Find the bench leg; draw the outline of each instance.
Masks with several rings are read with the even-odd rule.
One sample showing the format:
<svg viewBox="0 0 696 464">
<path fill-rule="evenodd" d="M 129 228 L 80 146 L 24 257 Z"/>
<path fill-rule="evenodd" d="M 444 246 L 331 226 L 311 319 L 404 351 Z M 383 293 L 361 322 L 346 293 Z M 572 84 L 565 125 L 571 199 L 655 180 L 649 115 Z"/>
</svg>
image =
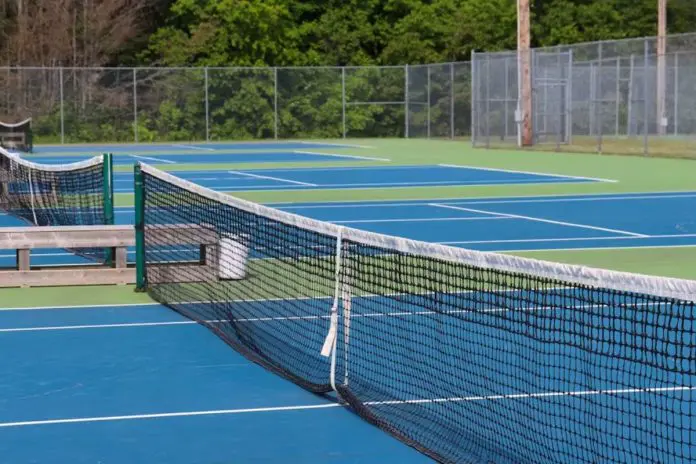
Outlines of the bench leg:
<svg viewBox="0 0 696 464">
<path fill-rule="evenodd" d="M 126 268 L 127 266 L 127 248 L 123 247 L 117 247 L 115 251 L 115 267 L 118 268 Z"/>
<path fill-rule="evenodd" d="M 30 271 L 30 257 L 31 249 L 17 249 L 17 269 L 20 271 Z"/>
</svg>

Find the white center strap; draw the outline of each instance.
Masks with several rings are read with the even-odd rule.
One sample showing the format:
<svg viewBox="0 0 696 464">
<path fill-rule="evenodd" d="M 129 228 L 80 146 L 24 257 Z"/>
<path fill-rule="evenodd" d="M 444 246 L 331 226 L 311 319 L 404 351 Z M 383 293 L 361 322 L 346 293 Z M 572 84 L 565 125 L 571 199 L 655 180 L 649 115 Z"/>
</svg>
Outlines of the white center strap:
<svg viewBox="0 0 696 464">
<path fill-rule="evenodd" d="M 325 357 L 331 356 L 331 365 L 330 380 L 332 388 L 335 390 L 336 345 L 338 329 L 338 309 L 341 296 L 341 268 L 342 246 L 342 229 L 339 229 L 336 240 L 335 271 L 335 285 L 333 303 L 331 309 L 330 322 L 330 326 L 321 351 L 321 355 Z"/>
</svg>

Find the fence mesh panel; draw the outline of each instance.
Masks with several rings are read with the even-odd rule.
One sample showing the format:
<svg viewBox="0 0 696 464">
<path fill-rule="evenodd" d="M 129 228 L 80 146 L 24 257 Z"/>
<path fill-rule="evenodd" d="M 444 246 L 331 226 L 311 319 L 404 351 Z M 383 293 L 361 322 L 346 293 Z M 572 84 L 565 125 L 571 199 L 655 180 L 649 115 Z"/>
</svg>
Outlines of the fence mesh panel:
<svg viewBox="0 0 696 464">
<path fill-rule="evenodd" d="M 275 94 L 275 74 L 273 69 L 242 69 L 212 68 L 207 71 L 209 118 L 209 139 L 214 140 L 257 139 L 267 139 L 276 137 Z"/>
<path fill-rule="evenodd" d="M 696 52 L 696 33 L 665 37 L 664 55 L 655 37 L 538 48 L 532 50 L 531 85 L 533 142 L 543 148 L 546 144 L 557 150 L 658 154 L 677 156 L 696 157 L 696 112 L 690 109 L 694 107 L 694 56 Z M 473 64 L 474 84 L 474 145 L 517 144 L 517 139 L 508 133 L 510 112 L 502 102 L 512 98 L 510 105 L 517 105 L 515 94 L 518 88 L 516 52 L 475 53 Z M 512 67 L 515 75 L 506 80 L 505 66 Z M 514 134 L 518 131 L 517 124 L 512 124 Z"/>
<path fill-rule="evenodd" d="M 345 87 L 345 135 L 351 137 L 402 137 L 404 133 L 405 89 L 405 72 L 404 67 L 375 67 L 350 67 L 345 69 L 344 83 Z"/>
</svg>

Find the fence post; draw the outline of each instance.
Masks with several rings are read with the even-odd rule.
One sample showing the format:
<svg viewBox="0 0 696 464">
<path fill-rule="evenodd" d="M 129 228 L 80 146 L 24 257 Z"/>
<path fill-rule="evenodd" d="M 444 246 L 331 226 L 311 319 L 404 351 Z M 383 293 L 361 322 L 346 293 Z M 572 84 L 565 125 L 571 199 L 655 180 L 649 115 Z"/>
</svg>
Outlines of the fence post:
<svg viewBox="0 0 696 464">
<path fill-rule="evenodd" d="M 636 135 L 638 134 L 633 132 L 636 130 L 634 123 L 633 116 L 634 118 L 633 111 L 634 87 L 634 74 L 635 58 L 634 54 L 631 54 L 630 57 L 629 74 L 628 85 L 628 90 L 627 127 L 627 135 L 630 136 Z"/>
<path fill-rule="evenodd" d="M 342 135 L 345 140 L 346 137 L 347 130 L 346 125 L 346 69 L 344 65 L 341 69 L 341 81 L 342 103 Z"/>
<path fill-rule="evenodd" d="M 206 138 L 206 142 L 210 141 L 209 113 L 209 73 L 207 65 L 204 69 L 204 83 L 205 105 L 205 124 Z"/>
<path fill-rule="evenodd" d="M 674 95 L 673 99 L 674 103 L 674 112 L 673 116 L 674 124 L 674 135 L 678 135 L 679 118 L 678 115 L 679 106 L 678 102 L 679 98 L 679 52 L 674 53 Z"/>
<path fill-rule="evenodd" d="M 431 137 L 431 66 L 426 64 L 427 82 L 427 138 L 430 139 Z"/>
<path fill-rule="evenodd" d="M 595 135 L 595 117 L 596 109 L 595 111 L 596 101 L 596 82 L 595 63 L 591 62 L 589 63 L 590 77 L 590 97 L 589 120 L 589 135 L 591 136 Z"/>
<path fill-rule="evenodd" d="M 59 69 L 59 81 L 60 107 L 59 105 L 60 111 L 60 128 L 61 144 L 65 144 L 65 131 L 64 108 L 64 68 L 61 66 Z"/>
<path fill-rule="evenodd" d="M 486 76 L 485 80 L 486 90 L 485 100 L 486 104 L 485 111 L 485 128 L 486 144 L 486 148 L 490 148 L 490 83 L 490 54 L 486 54 Z"/>
<path fill-rule="evenodd" d="M 615 112 L 615 136 L 618 137 L 620 133 L 620 120 L 619 116 L 620 110 L 620 95 L 621 61 L 621 57 L 616 58 L 617 63 L 616 70 L 616 79 Z"/>
<path fill-rule="evenodd" d="M 455 78 L 454 63 L 450 63 L 450 139 L 454 140 L 455 136 L 455 130 L 454 126 L 455 122 L 455 101 L 454 90 Z"/>
<path fill-rule="evenodd" d="M 138 127 L 137 104 L 137 68 L 133 68 L 133 117 L 134 117 L 133 121 L 134 139 L 135 143 L 138 143 Z"/>
<path fill-rule="evenodd" d="M 477 121 L 477 98 L 476 94 L 477 90 L 476 80 L 477 76 L 476 69 L 476 54 L 475 50 L 472 50 L 471 55 L 471 74 L 470 78 L 471 82 L 470 87 L 470 104 L 471 108 L 470 123 L 470 130 L 472 147 L 475 147 L 477 142 L 476 133 Z"/>
<path fill-rule="evenodd" d="M 649 43 L 647 37 L 644 41 L 644 84 L 644 94 L 643 98 L 644 104 L 644 145 L 643 149 L 644 151 L 644 155 L 648 155 L 649 151 L 648 144 L 649 143 L 648 136 L 648 119 L 649 115 L 648 106 L 648 98 L 649 86 L 648 82 L 649 64 L 648 62 L 649 58 Z"/>
<path fill-rule="evenodd" d="M 504 139 L 507 139 L 508 135 L 509 127 L 508 123 L 509 117 L 508 111 L 509 89 L 509 61 L 508 57 L 504 58 L 505 65 L 504 86 L 505 90 L 504 101 Z"/>
<path fill-rule="evenodd" d="M 602 114 L 604 99 L 602 91 L 602 71 L 603 49 L 603 42 L 599 42 L 598 47 L 598 55 L 597 86 L 595 90 L 598 97 L 598 103 L 595 107 L 595 110 L 599 109 L 596 116 L 598 133 L 597 134 L 597 152 L 601 155 L 603 147 L 603 139 L 602 135 L 603 131 L 603 121 Z"/>
<path fill-rule="evenodd" d="M 409 138 L 409 65 L 407 64 L 404 69 L 405 70 L 404 95 L 405 115 L 404 122 L 405 128 L 404 130 L 405 138 Z"/>
<path fill-rule="evenodd" d="M 278 140 L 278 122 L 279 124 L 278 115 L 278 67 L 273 67 L 274 75 L 274 139 Z"/>
<path fill-rule="evenodd" d="M 573 71 L 574 69 L 573 52 L 572 48 L 569 48 L 568 53 L 568 64 L 569 62 L 568 76 L 566 88 L 566 138 L 568 144 L 572 144 L 573 118 Z"/>
</svg>

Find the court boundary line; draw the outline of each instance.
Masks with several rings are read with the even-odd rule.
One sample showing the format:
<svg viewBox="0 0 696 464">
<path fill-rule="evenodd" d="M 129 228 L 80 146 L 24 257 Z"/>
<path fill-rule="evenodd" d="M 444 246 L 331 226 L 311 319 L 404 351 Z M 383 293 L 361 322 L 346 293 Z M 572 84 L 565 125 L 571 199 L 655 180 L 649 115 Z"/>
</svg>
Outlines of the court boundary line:
<svg viewBox="0 0 696 464">
<path fill-rule="evenodd" d="M 554 252 L 579 251 L 626 250 L 656 249 L 659 248 L 696 248 L 696 244 L 691 245 L 667 245 L 633 246 L 620 246 L 598 247 L 559 248 L 521 249 L 496 251 L 496 253 L 514 253 L 537 252 Z"/>
<path fill-rule="evenodd" d="M 11 308 L 4 308 L 0 307 L 0 311 L 48 310 L 59 309 L 86 309 L 95 308 L 93 309 L 109 308 L 140 306 L 159 305 L 168 310 L 166 306 L 158 302 L 145 302 L 147 303 L 101 304 L 94 305 L 58 306 L 19 307 Z M 275 301 L 299 300 L 316 299 L 329 299 L 334 298 L 330 295 L 321 295 L 319 296 L 289 297 L 281 298 L 268 298 L 261 300 L 247 299 L 237 300 L 230 300 L 234 302 Z M 499 293 L 520 292 L 519 288 L 503 288 L 494 290 Z M 198 304 L 209 303 L 209 301 L 205 302 L 173 302 L 170 304 L 190 304 L 188 303 Z M 549 290 L 555 290 L 574 289 L 571 287 L 565 287 L 560 286 L 547 289 Z M 359 296 L 364 297 L 377 297 L 386 295 L 367 294 Z M 474 291 L 464 291 L 458 293 L 463 294 L 477 293 Z"/>
<path fill-rule="evenodd" d="M 331 205 L 336 208 L 358 206 L 363 204 L 374 206 L 408 206 L 422 202 L 465 201 L 487 201 L 506 200 L 525 201 L 534 199 L 551 201 L 555 199 L 560 199 L 578 197 L 575 201 L 582 201 L 584 197 L 593 197 L 586 200 L 589 201 L 613 200 L 616 195 L 628 199 L 637 196 L 646 197 L 640 199 L 679 198 L 687 198 L 696 197 L 696 191 L 692 190 L 678 191 L 667 191 L 610 193 L 571 193 L 523 196 L 475 197 L 464 198 L 460 197 L 426 198 L 383 200 L 374 200 L 370 199 L 350 201 L 342 200 L 328 200 L 324 202 L 295 202 L 291 201 L 285 202 L 269 202 L 264 205 L 272 207 L 279 205 L 297 205 L 302 208 L 310 208 Z M 116 208 L 134 208 L 131 206 L 117 206 Z M 388 203 L 399 201 L 403 203 Z"/>
<path fill-rule="evenodd" d="M 510 218 L 526 220 L 534 222 L 539 222 L 570 227 L 580 228 L 621 234 L 641 238 L 647 238 L 652 236 L 618 229 L 614 229 L 595 226 L 585 224 L 568 222 L 564 221 L 559 221 L 529 216 L 496 212 L 492 211 L 483 210 L 447 205 L 436 203 L 429 203 L 430 206 L 456 210 L 466 211 Z"/>
<path fill-rule="evenodd" d="M 312 187 L 316 187 L 319 185 L 310 183 L 270 176 L 259 175 L 243 171 L 235 171 L 231 170 L 227 173 L 234 174 L 254 178 L 271 180 L 288 183 L 295 184 L 303 186 Z M 288 186 L 278 186 L 282 188 Z"/>
<path fill-rule="evenodd" d="M 516 309 L 497 306 L 481 309 L 468 309 L 445 311 L 424 310 L 418 311 L 405 311 L 357 313 L 350 316 L 357 319 L 368 318 L 396 317 L 400 318 L 421 316 L 444 315 L 484 314 L 510 312 L 519 312 L 528 313 L 548 311 L 575 311 L 579 309 L 590 310 L 604 308 L 612 308 L 611 304 L 594 304 L 575 305 L 571 308 L 547 305 Z M 232 322 L 228 319 L 194 320 L 188 319 L 175 321 L 134 322 L 51 326 L 15 327 L 1 328 L 0 333 L 18 333 L 99 329 L 160 327 L 186 325 L 195 326 L 204 324 L 209 325 L 222 324 Z M 288 316 L 241 318 L 235 320 L 235 324 L 245 324 L 269 322 L 304 321 L 326 320 L 332 318 L 328 310 L 325 314 L 298 316 Z M 387 298 L 395 296 L 410 295 L 402 293 L 397 294 L 357 296 L 353 298 Z M 643 303 L 635 303 L 634 306 L 645 307 L 660 304 L 656 303 L 647 302 Z M 450 295 L 460 296 L 461 292 L 455 292 Z M 427 296 L 431 293 L 426 294 L 417 296 Z M 330 299 L 330 297 L 321 297 L 325 299 Z"/>
<path fill-rule="evenodd" d="M 364 145 L 350 144 L 345 144 L 329 142 L 307 141 L 300 141 L 301 144 L 306 145 L 318 145 L 338 147 L 349 148 L 372 149 L 376 149 L 375 146 Z"/>
<path fill-rule="evenodd" d="M 502 172 L 540 176 L 546 176 L 567 178 L 587 180 L 599 182 L 618 183 L 619 181 L 615 179 L 598 178 L 581 176 L 547 173 L 531 171 L 516 170 L 504 169 L 500 168 L 482 167 L 464 165 L 444 164 L 438 164 L 438 166 L 452 168 L 456 168 L 498 172 Z"/>
<path fill-rule="evenodd" d="M 390 219 L 370 219 L 350 220 L 326 221 L 335 224 L 350 224 L 373 223 L 387 223 L 422 222 L 435 222 L 458 221 L 472 221 L 495 220 L 506 220 L 510 218 L 498 217 L 447 217 L 443 218 L 416 218 L 408 219 L 404 218 Z"/>
<path fill-rule="evenodd" d="M 316 184 L 306 185 L 306 187 L 317 187 L 312 189 L 305 189 L 318 191 L 327 190 L 378 190 L 412 188 L 410 189 L 440 187 L 457 187 L 461 188 L 524 185 L 540 185 L 559 184 L 558 181 L 551 179 L 546 180 L 536 179 L 521 180 L 510 183 L 486 181 L 476 181 L 482 183 L 475 183 L 471 181 L 468 183 L 455 183 L 458 181 L 443 181 L 415 184 L 412 182 L 392 183 L 358 184 Z M 271 192 L 294 191 L 303 191 L 299 187 L 292 188 L 282 185 L 274 186 L 260 185 L 258 189 L 254 185 L 245 187 L 239 186 L 220 186 L 208 187 L 225 194 L 241 192 Z M 127 194 L 132 194 L 132 189 L 128 190 L 124 189 L 116 189 L 114 193 Z M 571 180 L 565 183 L 576 183 Z M 282 182 L 292 182 L 287 179 Z M 264 176 L 264 178 L 270 178 L 270 176 Z M 299 181 L 291 181 L 295 184 Z M 240 171 L 229 171 L 235 173 Z"/>
<path fill-rule="evenodd" d="M 643 240 L 659 238 L 680 238 L 684 237 L 689 238 L 696 237 L 696 234 L 664 234 L 662 235 L 650 235 L 643 237 L 629 236 L 585 237 L 565 237 L 547 238 L 513 239 L 491 240 L 457 241 L 452 241 L 438 242 L 445 245 L 466 244 L 477 244 L 500 243 L 523 243 L 546 242 L 580 241 L 589 240 Z M 627 247 L 630 248 L 650 248 L 649 246 L 643 247 Z M 696 246 L 696 245 L 681 245 L 684 246 Z M 602 249 L 600 246 L 595 249 Z M 553 252 L 553 249 L 548 250 Z M 663 247 L 670 247 L 668 245 Z"/>
<path fill-rule="evenodd" d="M 164 163 L 167 164 L 179 164 L 175 161 L 173 161 L 157 157 L 151 157 L 139 155 L 129 154 L 126 156 L 138 159 L 147 160 Z"/>
<path fill-rule="evenodd" d="M 208 147 L 197 146 L 193 145 L 181 144 L 169 144 L 169 146 L 177 148 L 192 149 L 196 150 L 209 151 L 217 151 L 216 149 Z"/>
<path fill-rule="evenodd" d="M 139 414 L 111 416 L 100 416 L 7 422 L 0 423 L 0 428 L 7 428 L 50 425 L 138 420 L 165 418 L 242 414 L 253 413 L 297 411 L 328 409 L 333 408 L 352 409 L 348 404 L 337 402 L 319 404 L 229 409 L 161 413 Z M 459 397 L 426 398 L 386 401 L 367 401 L 362 404 L 370 406 L 411 405 L 441 403 L 506 400 L 558 397 L 572 397 L 596 395 L 619 395 L 693 391 L 696 387 L 685 385 L 686 386 L 653 387 L 595 390 L 535 392 Z"/>
<path fill-rule="evenodd" d="M 391 162 L 391 159 L 386 158 L 374 157 L 368 157 L 356 155 L 340 154 L 321 152 L 313 152 L 298 150 L 293 150 L 293 154 L 313 155 L 342 158 L 353 159 L 365 160 L 372 161 Z"/>
</svg>

